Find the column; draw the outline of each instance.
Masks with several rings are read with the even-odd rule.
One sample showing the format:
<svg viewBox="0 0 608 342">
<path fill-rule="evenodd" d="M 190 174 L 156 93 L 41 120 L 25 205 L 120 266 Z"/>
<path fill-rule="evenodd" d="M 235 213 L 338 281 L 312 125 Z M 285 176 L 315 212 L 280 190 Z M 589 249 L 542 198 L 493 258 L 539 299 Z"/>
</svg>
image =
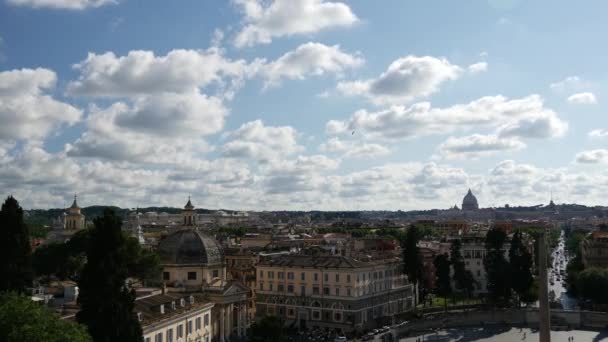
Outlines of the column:
<svg viewBox="0 0 608 342">
<path fill-rule="evenodd" d="M 225 341 L 225 310 L 223 306 L 220 310 L 220 322 L 219 326 L 220 334 L 220 341 L 223 342 Z"/>
<path fill-rule="evenodd" d="M 230 325 L 230 319 L 231 305 L 227 305 L 226 307 L 224 320 L 225 326 L 224 324 L 225 336 L 225 341 L 229 341 L 230 339 L 231 332 Z"/>
<path fill-rule="evenodd" d="M 539 296 L 539 315 L 540 317 L 539 342 L 551 342 L 550 329 L 550 310 L 548 296 L 547 261 L 546 238 L 547 232 L 546 228 L 539 240 L 539 273 L 540 277 Z"/>
</svg>

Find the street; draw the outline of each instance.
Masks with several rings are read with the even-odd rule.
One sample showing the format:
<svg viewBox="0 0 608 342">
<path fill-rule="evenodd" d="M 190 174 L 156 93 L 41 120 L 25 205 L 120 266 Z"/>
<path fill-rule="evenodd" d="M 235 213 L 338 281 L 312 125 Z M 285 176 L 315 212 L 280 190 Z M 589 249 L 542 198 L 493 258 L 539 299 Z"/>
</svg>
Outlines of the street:
<svg viewBox="0 0 608 342">
<path fill-rule="evenodd" d="M 566 268 L 567 264 L 570 259 L 565 248 L 565 240 L 564 233 L 562 230 L 558 245 L 552 254 L 553 260 L 553 267 L 549 269 L 548 273 L 550 282 L 549 287 L 550 299 L 555 298 L 555 300 L 560 302 L 564 310 L 574 310 L 576 307 L 576 300 L 568 295 L 565 284 L 566 276 Z"/>
</svg>

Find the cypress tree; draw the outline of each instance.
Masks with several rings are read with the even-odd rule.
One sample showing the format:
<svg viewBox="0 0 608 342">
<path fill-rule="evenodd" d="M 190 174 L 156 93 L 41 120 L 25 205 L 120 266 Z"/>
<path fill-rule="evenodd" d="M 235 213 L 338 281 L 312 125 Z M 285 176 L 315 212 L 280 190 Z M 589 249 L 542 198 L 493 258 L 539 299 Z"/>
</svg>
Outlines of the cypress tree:
<svg viewBox="0 0 608 342">
<path fill-rule="evenodd" d="M 95 219 L 87 249 L 87 262 L 84 267 L 79 283 L 80 291 L 79 302 L 81 310 L 77 315 L 77 320 L 81 323 L 87 325 L 89 333 L 95 342 L 123 341 L 128 342 L 142 342 L 142 332 L 141 327 L 133 311 L 135 296 L 134 291 L 129 289 L 126 284 L 128 273 L 128 250 L 125 237 L 121 230 L 121 219 L 115 215 L 111 209 L 106 209 L 101 217 Z"/>
<path fill-rule="evenodd" d="M 487 232 L 485 244 L 486 250 L 486 256 L 484 260 L 484 267 L 486 272 L 487 284 L 487 289 L 491 299 L 495 302 L 501 300 L 509 300 L 511 295 L 511 282 L 510 265 L 502 248 L 507 238 L 505 231 L 495 229 L 492 229 Z"/>
<path fill-rule="evenodd" d="M 440 254 L 435 257 L 433 261 L 435 269 L 436 283 L 436 291 L 438 295 L 444 297 L 444 302 L 446 313 L 447 311 L 447 297 L 452 294 L 452 290 L 450 278 L 450 262 L 447 254 Z"/>
<path fill-rule="evenodd" d="M 533 284 L 532 267 L 533 263 L 531 254 L 525 247 L 522 240 L 522 233 L 518 231 L 513 236 L 509 252 L 509 260 L 511 265 L 512 279 L 512 287 L 518 296 L 518 304 L 529 292 Z"/>
<path fill-rule="evenodd" d="M 405 238 L 402 242 L 404 270 L 407 275 L 410 282 L 415 284 L 416 288 L 417 288 L 423 275 L 423 261 L 419 249 L 417 245 L 421 235 L 419 229 L 414 224 L 408 228 Z M 415 301 L 415 305 L 417 305 L 418 297 L 417 293 L 414 297 Z"/>
<path fill-rule="evenodd" d="M 22 293 L 32 285 L 33 274 L 32 269 L 32 254 L 28 226 L 24 223 L 23 214 L 23 210 L 16 199 L 10 196 L 5 201 L 0 211 L 0 291 L 14 291 Z"/>
</svg>

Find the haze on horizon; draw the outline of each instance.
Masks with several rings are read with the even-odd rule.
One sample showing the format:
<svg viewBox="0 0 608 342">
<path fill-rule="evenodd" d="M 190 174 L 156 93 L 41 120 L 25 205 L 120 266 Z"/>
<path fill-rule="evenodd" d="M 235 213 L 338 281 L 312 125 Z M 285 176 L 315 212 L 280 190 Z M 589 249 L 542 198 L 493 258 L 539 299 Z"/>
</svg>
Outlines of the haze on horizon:
<svg viewBox="0 0 608 342">
<path fill-rule="evenodd" d="M 381 5 L 366 0 L 182 1 L 178 2 L 117 0 L 0 0 L 0 189 L 5 197 L 12 193 L 25 208 L 64 208 L 77 192 L 80 205 L 110 204 L 126 208 L 154 206 L 181 207 L 189 194 L 198 208 L 249 210 L 401 210 L 444 208 L 458 205 L 470 187 L 483 207 L 547 204 L 552 194 L 555 203 L 607 204 L 608 120 L 605 101 L 607 44 L 603 44 L 608 3 L 586 0 L 574 3 L 566 1 L 479 0 L 463 2 L 433 0 L 421 2 L 383 1 Z"/>
</svg>

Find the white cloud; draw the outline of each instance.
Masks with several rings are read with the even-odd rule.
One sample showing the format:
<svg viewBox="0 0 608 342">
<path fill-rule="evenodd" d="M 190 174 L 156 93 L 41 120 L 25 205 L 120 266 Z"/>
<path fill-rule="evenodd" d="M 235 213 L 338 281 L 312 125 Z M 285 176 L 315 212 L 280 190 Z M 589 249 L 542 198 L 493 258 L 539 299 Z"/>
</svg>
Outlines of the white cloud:
<svg viewBox="0 0 608 342">
<path fill-rule="evenodd" d="M 596 138 L 600 138 L 608 136 L 608 129 L 597 129 L 590 131 L 588 134 L 589 137 Z"/>
<path fill-rule="evenodd" d="M 357 111 L 346 121 L 330 120 L 326 125 L 326 133 L 332 135 L 350 133 L 354 130 L 370 139 L 391 140 L 405 139 L 417 136 L 445 134 L 458 130 L 465 131 L 478 127 L 495 128 L 501 136 L 508 137 L 541 138 L 562 136 L 568 128 L 567 123 L 558 118 L 555 112 L 544 107 L 542 98 L 536 94 L 523 98 L 510 100 L 502 96 L 490 96 L 481 98 L 466 104 L 460 104 L 445 108 L 432 108 L 430 104 L 425 102 L 414 104 L 408 107 L 402 106 L 395 106 L 375 112 L 364 110 Z"/>
<path fill-rule="evenodd" d="M 340 74 L 346 69 L 359 67 L 365 62 L 361 57 L 343 52 L 338 45 L 330 46 L 318 43 L 310 42 L 299 46 L 294 50 L 286 53 L 276 60 L 265 64 L 260 68 L 259 73 L 266 81 L 266 85 L 275 85 L 279 83 L 281 79 L 304 79 L 310 75 L 322 75 L 328 73 Z"/>
<path fill-rule="evenodd" d="M 297 131 L 293 128 L 289 126 L 283 126 L 277 127 L 269 126 L 265 126 L 261 120 L 254 121 L 245 123 L 236 130 L 226 135 L 231 139 L 221 147 L 221 151 L 224 156 L 234 158 L 254 159 L 259 161 L 266 162 L 290 155 L 303 149 L 297 142 Z"/>
<path fill-rule="evenodd" d="M 594 94 L 590 92 L 584 92 L 582 93 L 577 93 L 572 95 L 567 98 L 567 101 L 572 104 L 593 104 L 598 103 Z"/>
<path fill-rule="evenodd" d="M 577 154 L 575 158 L 578 163 L 589 164 L 605 163 L 608 162 L 608 150 L 604 149 L 596 149 L 594 150 L 584 151 Z"/>
<path fill-rule="evenodd" d="M 467 68 L 469 72 L 474 73 L 484 72 L 487 71 L 488 65 L 488 63 L 486 62 L 479 62 L 469 65 Z"/>
<path fill-rule="evenodd" d="M 552 90 L 561 91 L 569 89 L 572 87 L 574 87 L 578 86 L 582 83 L 582 79 L 578 76 L 569 76 L 564 79 L 557 82 L 551 83 L 549 86 Z"/>
<path fill-rule="evenodd" d="M 360 143 L 352 141 L 345 141 L 341 140 L 337 137 L 332 137 L 326 142 L 320 145 L 319 149 L 323 152 L 327 152 L 334 153 L 338 152 L 343 153 L 341 158 L 372 158 L 387 155 L 391 153 L 389 149 L 382 145 L 370 143 Z"/>
<path fill-rule="evenodd" d="M 25 6 L 35 8 L 51 8 L 58 9 L 81 10 L 88 8 L 94 8 L 99 7 L 110 4 L 115 4 L 119 1 L 115 0 L 7 0 L 8 4 L 19 6 Z"/>
<path fill-rule="evenodd" d="M 0 72 L 0 123 L 0 140 L 44 139 L 48 134 L 64 125 L 72 125 L 79 121 L 82 115 L 80 110 L 66 103 L 58 101 L 45 92 L 54 89 L 56 81 L 56 74 L 48 69 L 39 68 L 37 69 L 23 69 Z"/>
<path fill-rule="evenodd" d="M 285 0 L 273 0 L 269 1 L 253 0 L 232 0 L 242 9 L 244 16 L 244 26 L 235 38 L 234 43 L 237 47 L 252 46 L 258 44 L 268 44 L 276 37 L 280 37 L 313 33 L 323 30 L 336 27 L 349 27 L 359 20 L 348 6 L 341 2 L 332 2 L 321 0 L 301 0 L 297 1 Z"/>
<path fill-rule="evenodd" d="M 204 87 L 213 83 L 225 87 L 225 78 L 232 79 L 233 83 L 227 86 L 238 84 L 247 74 L 249 67 L 243 60 L 233 61 L 224 57 L 221 49 L 211 48 L 206 50 L 173 50 L 164 56 L 155 56 L 153 52 L 137 50 L 131 51 L 125 56 L 117 57 L 114 53 L 110 52 L 98 55 L 90 52 L 87 58 L 73 67 L 81 73 L 77 81 L 71 81 L 68 85 L 68 93 L 75 95 L 84 95 L 98 97 L 122 97 L 144 95 L 165 92 L 190 92 L 197 88 Z"/>
<path fill-rule="evenodd" d="M 474 134 L 469 136 L 456 138 L 452 137 L 448 138 L 446 142 L 442 143 L 438 148 L 438 151 L 441 156 L 448 158 L 473 158 L 473 159 L 494 154 L 498 152 L 511 151 L 523 149 L 527 146 L 518 139 L 510 138 L 503 138 L 493 135 L 488 135 Z"/>
<path fill-rule="evenodd" d="M 409 102 L 416 98 L 428 96 L 438 91 L 441 84 L 447 81 L 459 78 L 462 73 L 462 68 L 452 64 L 447 60 L 428 56 L 419 57 L 410 55 L 396 60 L 389 65 L 388 69 L 377 78 L 365 80 L 338 82 L 337 89 L 345 95 L 357 95 L 365 97 L 376 104 L 397 103 Z"/>
</svg>

